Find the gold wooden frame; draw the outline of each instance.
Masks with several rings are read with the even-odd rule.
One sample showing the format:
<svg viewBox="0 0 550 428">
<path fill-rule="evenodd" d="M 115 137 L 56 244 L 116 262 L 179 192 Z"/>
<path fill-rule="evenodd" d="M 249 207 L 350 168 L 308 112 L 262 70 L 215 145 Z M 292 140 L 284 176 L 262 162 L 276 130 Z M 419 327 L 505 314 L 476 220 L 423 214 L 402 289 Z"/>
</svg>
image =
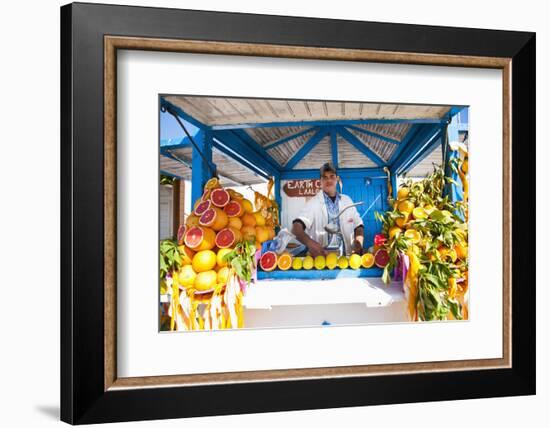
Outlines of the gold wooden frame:
<svg viewBox="0 0 550 428">
<path fill-rule="evenodd" d="M 511 58 L 424 54 L 413 53 L 270 45 L 238 43 L 106 36 L 104 42 L 104 229 L 104 330 L 104 390 L 174 386 L 187 386 L 207 384 L 292 380 L 314 378 L 331 378 L 397 374 L 507 368 L 512 367 L 511 342 L 512 337 L 511 300 L 512 267 L 511 262 L 512 179 L 511 158 Z M 502 69 L 503 82 L 503 292 L 503 358 L 489 359 L 334 367 L 199 374 L 118 378 L 116 373 L 116 160 L 116 54 L 118 49 L 233 55 L 352 61 Z"/>
</svg>

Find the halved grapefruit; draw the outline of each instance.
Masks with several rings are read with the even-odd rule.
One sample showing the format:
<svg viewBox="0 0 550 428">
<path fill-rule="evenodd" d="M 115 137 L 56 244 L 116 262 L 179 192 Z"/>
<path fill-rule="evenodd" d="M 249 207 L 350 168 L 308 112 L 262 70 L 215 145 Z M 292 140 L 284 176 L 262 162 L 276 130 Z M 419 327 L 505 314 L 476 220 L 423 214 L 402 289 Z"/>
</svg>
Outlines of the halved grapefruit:
<svg viewBox="0 0 550 428">
<path fill-rule="evenodd" d="M 177 234 L 177 239 L 178 245 L 182 245 L 184 236 L 186 231 L 186 226 L 185 224 L 181 224 L 178 229 Z"/>
<path fill-rule="evenodd" d="M 223 210 L 217 207 L 210 207 L 202 214 L 199 220 L 200 225 L 204 226 L 209 227 L 216 231 L 219 231 L 227 226 L 228 220 L 227 216 Z"/>
<path fill-rule="evenodd" d="M 266 251 L 261 257 L 259 261 L 259 264 L 263 271 L 270 271 L 274 270 L 277 265 L 277 257 L 276 253 L 271 251 Z"/>
<path fill-rule="evenodd" d="M 380 268 L 384 268 L 389 262 L 389 255 L 386 249 L 382 248 L 378 250 L 377 250 L 374 256 L 374 261 L 376 265 Z"/>
<path fill-rule="evenodd" d="M 211 191 L 210 198 L 211 202 L 216 206 L 222 208 L 228 204 L 230 200 L 230 196 L 228 192 L 224 189 L 222 188 L 218 188 Z"/>
<path fill-rule="evenodd" d="M 215 233 L 212 229 L 205 227 L 195 226 L 188 229 L 184 237 L 184 241 L 185 245 L 195 251 L 209 250 L 213 248 L 215 244 Z"/>
<path fill-rule="evenodd" d="M 210 208 L 212 204 L 210 200 L 204 200 L 196 204 L 194 211 L 195 216 L 200 217 L 201 217 L 204 212 Z"/>
<path fill-rule="evenodd" d="M 244 214 L 244 210 L 242 205 L 240 201 L 238 200 L 231 200 L 231 201 L 227 203 L 224 207 L 224 212 L 230 217 L 239 217 L 243 215 Z"/>
<path fill-rule="evenodd" d="M 240 231 L 231 227 L 226 228 L 222 229 L 216 234 L 215 243 L 217 247 L 222 249 L 225 248 L 229 248 L 233 247 L 242 239 L 242 235 Z"/>
</svg>

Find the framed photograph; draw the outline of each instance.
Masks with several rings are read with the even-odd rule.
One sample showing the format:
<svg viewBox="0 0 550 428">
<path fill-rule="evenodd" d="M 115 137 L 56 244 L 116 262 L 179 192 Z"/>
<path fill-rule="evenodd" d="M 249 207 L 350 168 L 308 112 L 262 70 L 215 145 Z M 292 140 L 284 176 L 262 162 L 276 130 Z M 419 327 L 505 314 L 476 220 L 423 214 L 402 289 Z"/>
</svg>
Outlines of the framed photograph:
<svg viewBox="0 0 550 428">
<path fill-rule="evenodd" d="M 61 231 L 61 420 L 78 424 L 535 394 L 535 33 L 75 3 L 61 7 Z"/>
</svg>

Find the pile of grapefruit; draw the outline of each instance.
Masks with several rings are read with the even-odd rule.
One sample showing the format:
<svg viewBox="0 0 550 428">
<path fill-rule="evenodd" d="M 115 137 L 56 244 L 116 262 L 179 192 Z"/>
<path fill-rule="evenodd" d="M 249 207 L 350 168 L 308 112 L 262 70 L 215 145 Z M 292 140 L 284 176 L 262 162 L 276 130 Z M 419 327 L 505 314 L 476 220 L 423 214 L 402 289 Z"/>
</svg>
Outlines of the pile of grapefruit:
<svg viewBox="0 0 550 428">
<path fill-rule="evenodd" d="M 266 226 L 266 220 L 259 211 L 254 211 L 254 206 L 252 202 L 233 189 L 221 186 L 217 178 L 211 178 L 206 184 L 202 195 L 194 204 L 193 211 L 179 228 L 177 235 L 178 247 L 182 260 L 182 267 L 180 271 L 180 282 L 187 288 L 191 288 L 201 292 L 213 291 L 217 286 L 226 285 L 229 269 L 224 258 L 242 240 L 253 241 L 257 248 L 261 248 L 262 243 L 275 237 L 275 230 L 271 227 Z"/>
</svg>

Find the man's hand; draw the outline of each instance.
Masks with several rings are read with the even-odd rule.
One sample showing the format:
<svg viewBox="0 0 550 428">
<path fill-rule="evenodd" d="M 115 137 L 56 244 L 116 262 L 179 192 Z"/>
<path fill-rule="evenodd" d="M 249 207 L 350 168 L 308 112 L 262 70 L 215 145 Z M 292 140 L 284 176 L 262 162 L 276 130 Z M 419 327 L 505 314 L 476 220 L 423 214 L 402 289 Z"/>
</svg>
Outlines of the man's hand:
<svg viewBox="0 0 550 428">
<path fill-rule="evenodd" d="M 328 253 L 326 249 L 319 243 L 313 240 L 310 240 L 307 245 L 308 249 L 312 256 L 312 257 L 316 257 L 320 255 L 326 256 Z"/>
<path fill-rule="evenodd" d="M 352 244 L 352 252 L 361 255 L 363 254 L 363 247 L 361 243 L 356 239 L 355 239 Z"/>
</svg>

